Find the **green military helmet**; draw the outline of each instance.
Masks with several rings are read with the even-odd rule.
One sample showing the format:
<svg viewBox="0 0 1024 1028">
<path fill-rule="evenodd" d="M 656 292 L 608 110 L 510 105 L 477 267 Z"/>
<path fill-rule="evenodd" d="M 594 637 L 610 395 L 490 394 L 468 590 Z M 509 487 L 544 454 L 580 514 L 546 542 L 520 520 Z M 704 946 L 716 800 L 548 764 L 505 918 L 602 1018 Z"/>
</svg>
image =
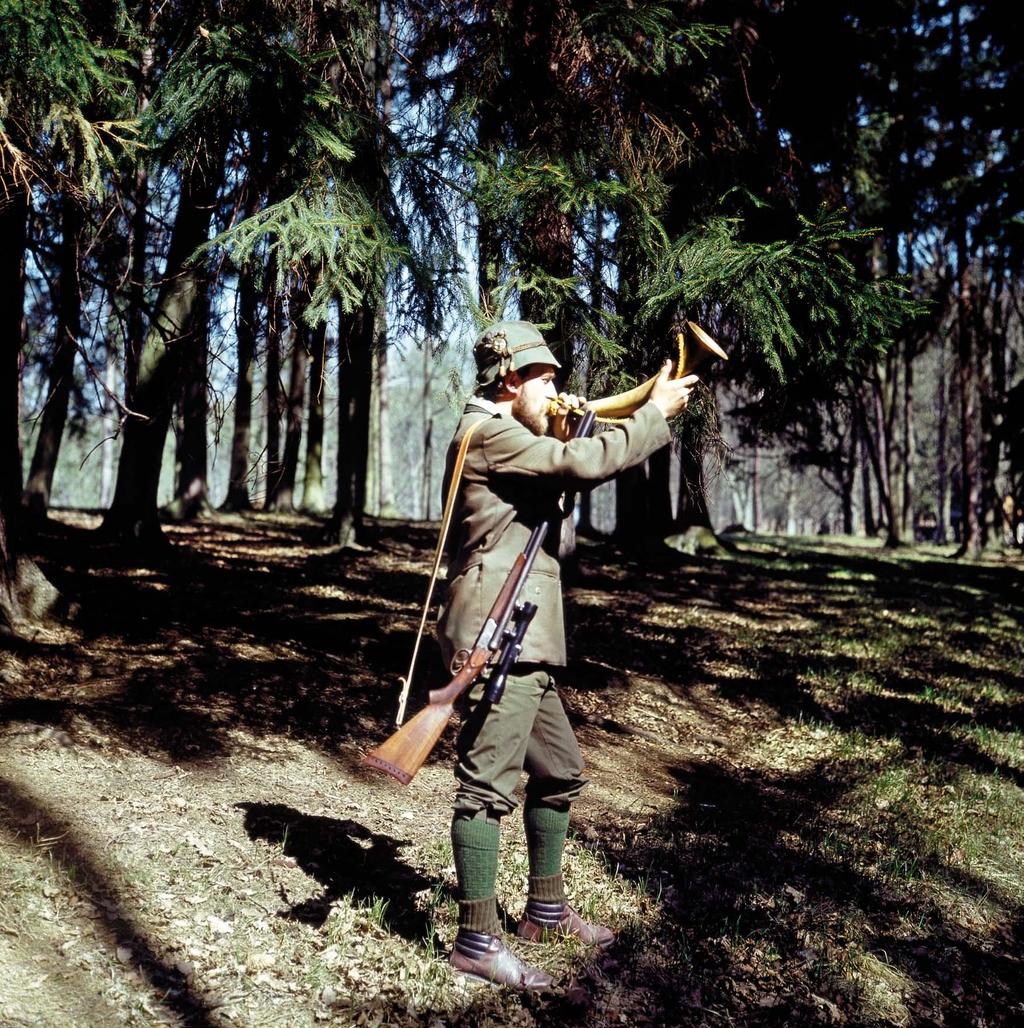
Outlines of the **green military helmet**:
<svg viewBox="0 0 1024 1028">
<path fill-rule="evenodd" d="M 476 383 L 478 392 L 485 390 L 513 370 L 518 371 L 530 364 L 540 363 L 560 367 L 540 332 L 534 324 L 526 321 L 499 321 L 490 325 L 481 332 L 474 345 L 474 354 L 478 371 Z"/>
</svg>

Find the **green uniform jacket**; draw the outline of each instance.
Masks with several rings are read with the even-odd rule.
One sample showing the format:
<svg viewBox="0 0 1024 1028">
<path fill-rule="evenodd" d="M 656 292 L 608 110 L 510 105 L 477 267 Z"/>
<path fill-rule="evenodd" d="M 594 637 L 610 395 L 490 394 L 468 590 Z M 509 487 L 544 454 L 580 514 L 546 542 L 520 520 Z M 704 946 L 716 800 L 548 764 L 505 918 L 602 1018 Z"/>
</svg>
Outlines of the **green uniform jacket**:
<svg viewBox="0 0 1024 1028">
<path fill-rule="evenodd" d="M 659 408 L 648 402 L 625 422 L 591 437 L 563 442 L 551 437 L 539 437 L 510 415 L 498 414 L 493 404 L 475 397 L 467 405 L 448 452 L 447 484 L 461 438 L 473 423 L 485 420 L 472 435 L 465 461 L 459 499 L 449 533 L 449 595 L 438 624 L 438 636 L 446 665 L 458 649 L 471 649 L 517 555 L 526 547 L 532 529 L 546 520 L 554 522 L 519 598 L 536 603 L 538 610 L 524 640 L 521 662 L 565 665 L 566 649 L 560 571 L 557 555 L 562 494 L 583 487 L 590 488 L 639 463 L 670 441 L 670 430 Z"/>
</svg>

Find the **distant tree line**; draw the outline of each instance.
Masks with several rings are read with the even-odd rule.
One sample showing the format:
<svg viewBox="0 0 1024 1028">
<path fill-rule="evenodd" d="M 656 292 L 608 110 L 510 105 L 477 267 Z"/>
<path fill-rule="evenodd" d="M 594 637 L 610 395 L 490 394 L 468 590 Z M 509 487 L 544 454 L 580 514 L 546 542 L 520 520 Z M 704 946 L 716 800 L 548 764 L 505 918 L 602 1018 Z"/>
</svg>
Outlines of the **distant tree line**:
<svg viewBox="0 0 1024 1028">
<path fill-rule="evenodd" d="M 599 396 L 652 373 L 684 319 L 697 320 L 731 352 L 717 391 L 747 450 L 780 445 L 795 465 L 819 469 L 852 532 L 855 496 L 869 530 L 896 544 L 913 534 L 915 514 L 928 506 L 944 538 L 954 517 L 964 553 L 1001 539 L 1002 492 L 1019 494 L 1024 466 L 1021 357 L 1021 41 L 995 6 L 924 0 L 873 4 L 746 0 L 618 2 L 364 0 L 0 1 L 0 586 L 0 607 L 8 624 L 24 612 L 26 534 L 49 506 L 60 449 L 73 425 L 95 415 L 97 395 L 121 442 L 102 531 L 130 548 L 162 545 L 158 491 L 169 427 L 175 423 L 175 498 L 164 515 L 189 518 L 207 512 L 211 361 L 231 375 L 228 510 L 251 508 L 254 459 L 265 469 L 262 508 L 330 513 L 328 534 L 341 547 L 360 539 L 367 511 L 389 507 L 387 358 L 396 340 L 438 341 L 453 323 L 520 315 L 545 326 L 573 387 Z M 709 388 L 677 444 L 625 481 L 616 505 L 616 531 L 625 539 L 687 531 L 713 546 L 703 473 L 718 414 Z M 324 380 L 326 367 L 337 368 L 335 495 L 324 495 Z M 916 372 L 925 357 L 939 370 L 927 380 L 937 442 L 924 454 L 914 413 L 922 404 Z M 25 408 L 27 375 L 45 383 L 37 409 Z M 216 328 L 227 322 L 233 350 L 211 347 Z M 23 453 L 27 418 L 34 421 L 32 453 Z M 669 481 L 683 480 L 674 510 Z"/>
</svg>

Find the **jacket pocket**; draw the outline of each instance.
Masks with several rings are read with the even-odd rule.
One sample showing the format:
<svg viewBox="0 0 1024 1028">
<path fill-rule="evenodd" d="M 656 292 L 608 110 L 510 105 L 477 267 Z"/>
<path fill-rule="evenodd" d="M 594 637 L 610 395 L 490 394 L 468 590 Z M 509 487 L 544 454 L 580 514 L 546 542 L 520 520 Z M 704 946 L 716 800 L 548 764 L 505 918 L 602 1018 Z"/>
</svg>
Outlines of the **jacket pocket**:
<svg viewBox="0 0 1024 1028">
<path fill-rule="evenodd" d="M 482 568 L 480 564 L 473 564 L 449 583 L 447 602 L 439 617 L 438 626 L 438 636 L 447 666 L 456 650 L 472 647 L 483 624 L 486 612 L 483 608 L 482 581 Z"/>
<path fill-rule="evenodd" d="M 549 571 L 535 569 L 530 573 L 519 596 L 519 602 L 530 602 L 537 605 L 537 612 L 524 638 L 521 661 L 526 662 L 561 664 L 565 662 L 565 631 L 560 576 Z"/>
</svg>

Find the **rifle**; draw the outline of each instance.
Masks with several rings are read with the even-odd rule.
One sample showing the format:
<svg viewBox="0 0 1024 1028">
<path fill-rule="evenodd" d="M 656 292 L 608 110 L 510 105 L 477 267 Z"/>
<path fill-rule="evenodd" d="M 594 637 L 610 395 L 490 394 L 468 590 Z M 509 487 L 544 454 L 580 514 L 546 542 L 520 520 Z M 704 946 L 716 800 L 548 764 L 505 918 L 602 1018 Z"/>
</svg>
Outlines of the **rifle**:
<svg viewBox="0 0 1024 1028">
<path fill-rule="evenodd" d="M 452 716 L 455 702 L 470 689 L 497 653 L 498 659 L 488 684 L 485 699 L 493 704 L 500 700 L 507 674 L 521 651 L 522 639 L 536 609 L 532 603 L 519 603 L 518 598 L 548 531 L 548 522 L 533 528 L 527 546 L 516 558 L 504 583 L 465 662 L 445 687 L 429 692 L 429 704 L 375 749 L 364 755 L 363 763 L 388 773 L 404 785 L 410 782 L 429 756 Z M 574 432 L 573 438 L 585 437 L 592 431 L 595 415 L 586 411 Z"/>
</svg>

